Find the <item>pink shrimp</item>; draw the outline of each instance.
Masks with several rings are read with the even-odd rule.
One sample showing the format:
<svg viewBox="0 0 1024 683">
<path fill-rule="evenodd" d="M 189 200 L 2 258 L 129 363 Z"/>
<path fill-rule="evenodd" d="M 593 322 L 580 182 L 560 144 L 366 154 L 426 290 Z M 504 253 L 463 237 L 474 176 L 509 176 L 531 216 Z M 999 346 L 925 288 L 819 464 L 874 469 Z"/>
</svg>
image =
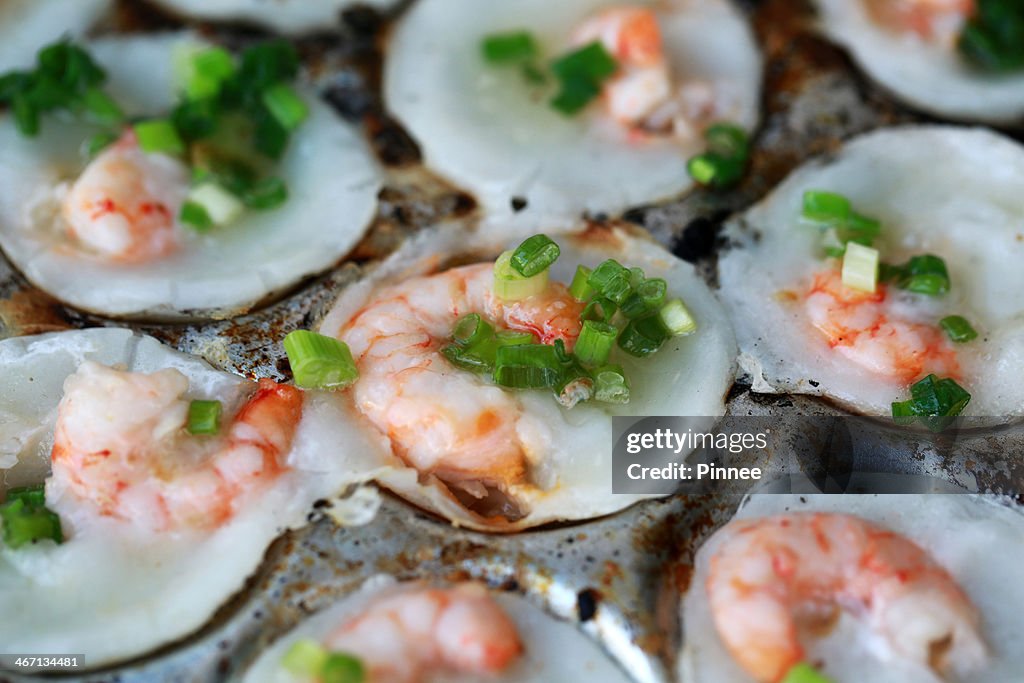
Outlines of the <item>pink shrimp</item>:
<svg viewBox="0 0 1024 683">
<path fill-rule="evenodd" d="M 679 83 L 674 83 L 669 60 L 664 48 L 658 14 L 652 9 L 647 7 L 618 6 L 605 9 L 581 24 L 572 34 L 571 42 L 575 47 L 598 41 L 618 62 L 618 71 L 603 85 L 602 100 L 611 119 L 628 128 L 630 140 L 643 141 L 654 135 L 669 135 L 688 142 L 699 137 L 702 130 L 713 121 L 729 118 L 735 105 L 726 94 L 707 81 L 692 79 Z"/>
<path fill-rule="evenodd" d="M 325 643 L 330 649 L 350 653 L 360 659 L 368 673 L 368 683 L 421 683 L 430 673 L 443 672 L 472 674 L 477 676 L 501 673 L 524 651 L 515 626 L 482 585 L 463 584 L 449 589 L 420 587 L 379 598 L 371 603 L 360 615 L 331 634 Z"/>
<path fill-rule="evenodd" d="M 639 124 L 670 96 L 671 82 L 667 61 L 664 54 L 658 18 L 650 8 L 628 7 L 611 7 L 589 19 L 576 29 L 572 37 L 572 43 L 579 46 L 599 40 L 607 51 L 618 60 L 619 71 L 604 87 L 604 101 L 612 117 L 621 123 L 629 125 Z"/>
<path fill-rule="evenodd" d="M 958 33 L 963 23 L 974 11 L 975 0 L 865 0 L 870 15 L 878 23 L 896 31 L 912 32 L 925 39 L 949 41 Z"/>
<path fill-rule="evenodd" d="M 471 373 L 454 368 L 439 352 L 449 341 L 454 324 L 463 314 L 478 313 L 500 328 L 530 331 L 546 344 L 561 338 L 571 350 L 579 333 L 582 305 L 575 301 L 561 283 L 551 283 L 544 292 L 517 302 L 503 302 L 492 293 L 493 264 L 481 264 L 456 268 L 430 276 L 414 278 L 382 290 L 335 335 L 348 343 L 362 375 L 352 391 L 356 406 L 389 439 L 396 454 L 424 474 L 432 474 L 480 499 L 486 495 L 483 487 L 502 488 L 526 479 L 530 455 L 517 429 L 524 414 L 515 397 Z"/>
<path fill-rule="evenodd" d="M 728 536 L 712 557 L 706 587 L 717 632 L 736 661 L 760 683 L 779 682 L 792 667 L 806 658 L 798 636 L 800 618 L 822 613 L 822 607 L 841 607 L 863 618 L 889 642 L 895 653 L 941 672 L 969 670 L 984 661 L 986 649 L 980 633 L 980 615 L 952 576 L 919 547 L 904 537 L 856 517 L 841 514 L 801 513 L 732 522 L 722 532 Z"/>
<path fill-rule="evenodd" d="M 899 319 L 891 315 L 886 305 L 887 289 L 883 283 L 874 293 L 865 293 L 843 286 L 839 271 L 830 270 L 816 275 L 804 296 L 804 307 L 809 320 L 827 339 L 831 347 L 860 366 L 884 376 L 896 378 L 908 383 L 929 373 L 955 378 L 961 375 L 955 349 L 938 327 Z"/>
<path fill-rule="evenodd" d="M 51 458 L 54 473 L 47 486 L 70 492 L 74 497 L 93 506 L 100 515 L 127 520 L 153 530 L 190 528 L 212 529 L 231 519 L 243 494 L 267 486 L 286 470 L 285 459 L 302 412 L 302 395 L 297 389 L 264 379 L 220 436 L 192 436 L 185 431 L 189 401 L 182 398 L 189 385 L 186 377 L 173 368 L 150 374 L 119 371 L 88 361 L 65 381 L 65 394 L 60 403 Z"/>
<path fill-rule="evenodd" d="M 72 185 L 64 201 L 62 213 L 69 232 L 82 246 L 112 261 L 139 263 L 154 260 L 174 250 L 178 242 L 175 229 L 176 218 L 189 190 L 188 170 L 182 162 L 167 155 L 146 153 L 141 150 L 133 133 L 129 131 L 116 142 L 98 155 Z"/>
</svg>

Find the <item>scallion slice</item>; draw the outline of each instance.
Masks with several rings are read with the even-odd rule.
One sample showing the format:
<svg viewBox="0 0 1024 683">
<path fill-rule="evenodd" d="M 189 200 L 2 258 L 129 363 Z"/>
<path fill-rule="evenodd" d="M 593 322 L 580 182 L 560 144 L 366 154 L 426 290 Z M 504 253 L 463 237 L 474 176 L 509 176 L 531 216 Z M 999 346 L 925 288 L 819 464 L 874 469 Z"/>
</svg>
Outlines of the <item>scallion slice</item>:
<svg viewBox="0 0 1024 683">
<path fill-rule="evenodd" d="M 940 321 L 940 325 L 954 343 L 965 343 L 974 339 L 979 335 L 973 327 L 964 317 L 957 315 L 952 315 L 944 318 Z"/>
<path fill-rule="evenodd" d="M 539 57 L 539 49 L 537 43 L 532 34 L 526 31 L 514 31 L 489 35 L 484 38 L 481 44 L 481 50 L 485 60 L 494 64 L 527 62 Z"/>
<path fill-rule="evenodd" d="M 885 279 L 894 279 L 898 287 L 913 292 L 930 296 L 939 296 L 948 292 L 950 287 L 950 281 L 946 265 L 943 259 L 937 256 L 928 254 L 911 257 L 906 264 L 893 266 L 889 265 L 883 268 Z"/>
<path fill-rule="evenodd" d="M 955 416 L 960 415 L 971 399 L 971 395 L 951 378 L 940 379 L 934 373 L 910 386 L 911 399 L 905 401 L 892 403 L 892 416 L 900 422 L 905 422 L 909 416 L 919 417 L 931 430 L 938 431 L 945 428 Z"/>
<path fill-rule="evenodd" d="M 592 272 L 590 268 L 582 265 L 578 265 L 570 286 L 569 291 L 570 295 L 579 302 L 584 302 L 589 300 L 594 294 L 594 289 L 589 283 L 589 278 Z"/>
<path fill-rule="evenodd" d="M 663 322 L 660 314 L 654 314 L 641 318 L 631 320 L 621 332 L 618 338 L 618 346 L 633 356 L 642 357 L 648 356 L 658 350 L 671 335 L 668 329 Z"/>
<path fill-rule="evenodd" d="M 622 314 L 631 319 L 639 317 L 658 310 L 663 304 L 667 290 L 667 284 L 665 280 L 660 278 L 654 278 L 641 281 L 623 302 L 621 308 Z"/>
<path fill-rule="evenodd" d="M 168 119 L 154 119 L 136 123 L 133 127 L 140 148 L 147 153 L 162 153 L 170 155 L 182 155 L 185 151 L 185 145 L 174 126 Z"/>
<path fill-rule="evenodd" d="M 495 263 L 493 288 L 496 296 L 500 299 L 508 301 L 521 300 L 540 293 L 544 292 L 548 285 L 549 275 L 549 270 L 544 270 L 531 277 L 526 277 L 517 272 L 511 265 L 511 259 L 514 252 L 508 251 L 501 254 Z"/>
<path fill-rule="evenodd" d="M 575 355 L 582 364 L 595 366 L 605 364 L 607 361 L 618 334 L 617 328 L 607 323 L 588 320 L 583 322 L 582 328 L 574 349 Z"/>
<path fill-rule="evenodd" d="M 727 158 L 740 158 L 745 159 L 749 154 L 749 136 L 743 128 L 731 123 L 719 122 L 713 124 L 706 129 L 704 137 L 711 152 Z"/>
<path fill-rule="evenodd" d="M 608 259 L 595 268 L 588 279 L 590 286 L 602 296 L 607 298 L 617 305 L 621 305 L 631 291 L 630 281 L 631 275 L 629 270 L 613 259 Z"/>
<path fill-rule="evenodd" d="M 0 507 L 0 527 L 4 544 L 13 549 L 42 540 L 52 540 L 59 544 L 63 542 L 64 538 L 59 517 L 45 506 L 44 488 L 40 486 L 14 488 L 7 491 L 6 500 Z"/>
<path fill-rule="evenodd" d="M 585 306 L 581 314 L 580 319 L 584 321 L 590 320 L 607 323 L 611 321 L 619 307 L 609 299 L 600 296 L 596 296 Z"/>
<path fill-rule="evenodd" d="M 802 217 L 809 222 L 820 225 L 838 227 L 845 225 L 849 219 L 851 211 L 851 205 L 849 199 L 837 193 L 817 190 L 807 190 L 803 196 Z"/>
<path fill-rule="evenodd" d="M 599 368 L 593 372 L 594 382 L 594 396 L 595 400 L 606 403 L 619 404 L 629 403 L 630 398 L 630 387 L 622 367 L 617 365 L 610 365 Z"/>
<path fill-rule="evenodd" d="M 220 429 L 220 421 L 222 410 L 222 402 L 215 400 L 192 400 L 189 406 L 187 425 L 187 431 L 194 435 L 216 435 Z"/>
<path fill-rule="evenodd" d="M 848 242 L 843 258 L 841 275 L 843 284 L 855 290 L 872 293 L 876 292 L 879 269 L 879 253 L 876 249 L 864 246 L 855 242 Z"/>
<path fill-rule="evenodd" d="M 308 639 L 301 639 L 294 642 L 281 659 L 280 666 L 290 673 L 300 677 L 315 678 L 319 675 L 328 659 L 329 655 L 325 648 L 315 641 Z"/>
<path fill-rule="evenodd" d="M 299 95 L 288 85 L 280 83 L 265 90 L 262 95 L 262 101 L 276 121 L 287 131 L 293 131 L 309 116 L 309 108 Z"/>
<path fill-rule="evenodd" d="M 781 683 L 833 683 L 833 680 L 821 674 L 818 670 L 808 663 L 804 662 L 793 666 L 786 674 Z"/>
<path fill-rule="evenodd" d="M 284 203 L 288 197 L 287 187 L 282 179 L 270 177 L 260 180 L 247 186 L 242 193 L 242 200 L 246 207 L 257 210 L 268 210 L 276 208 Z"/>
<path fill-rule="evenodd" d="M 220 185 L 214 182 L 205 182 L 192 188 L 187 196 L 187 203 L 201 206 L 212 223 L 219 226 L 230 224 L 239 218 L 244 211 L 245 206 L 236 196 Z"/>
<path fill-rule="evenodd" d="M 186 85 L 186 93 L 190 99 L 201 99 L 213 97 L 219 93 L 224 82 L 234 75 L 236 70 L 234 58 L 227 50 L 219 47 L 207 48 L 191 55 L 190 64 L 191 68 Z"/>
<path fill-rule="evenodd" d="M 581 111 L 593 100 L 599 96 L 604 82 L 616 72 L 618 65 L 614 58 L 598 40 L 579 48 L 561 57 L 552 63 L 551 68 L 560 85 L 559 93 L 551 100 L 551 106 L 565 115 L 572 115 Z"/>
<path fill-rule="evenodd" d="M 522 344 L 524 345 L 502 346 L 497 349 L 494 380 L 499 385 L 518 389 L 556 387 L 560 384 L 561 364 L 554 346 L 539 344 Z"/>
<path fill-rule="evenodd" d="M 488 323 L 477 313 L 471 313 L 464 316 L 458 320 L 453 328 L 452 337 L 455 342 L 463 346 L 471 346 L 476 344 L 485 339 L 494 335 L 494 328 Z"/>
<path fill-rule="evenodd" d="M 332 652 L 324 663 L 319 673 L 318 683 L 366 683 L 366 672 L 361 660 L 351 654 L 340 652 Z"/>
<path fill-rule="evenodd" d="M 734 185 L 742 179 L 745 164 L 745 160 L 723 156 L 711 152 L 707 152 L 690 158 L 687 164 L 687 171 L 694 180 L 701 185 L 717 189 L 724 189 Z"/>
<path fill-rule="evenodd" d="M 697 322 L 682 300 L 677 298 L 666 302 L 661 308 L 658 313 L 661 323 L 671 336 L 682 336 L 691 334 L 697 330 Z"/>
<path fill-rule="evenodd" d="M 340 340 L 305 330 L 295 330 L 287 335 L 283 341 L 296 384 L 302 388 L 315 389 L 341 389 L 349 386 L 358 380 L 359 374 L 348 346 Z"/>
<path fill-rule="evenodd" d="M 215 223 L 203 205 L 189 201 L 185 201 L 182 205 L 179 215 L 179 220 L 184 224 L 189 226 L 198 232 L 205 232 L 212 228 Z"/>
<path fill-rule="evenodd" d="M 488 373 L 494 370 L 494 361 L 497 350 L 497 343 L 492 341 L 483 343 L 473 348 L 467 348 L 454 343 L 444 346 L 441 350 L 442 355 L 451 363 L 459 368 L 477 373 Z"/>
<path fill-rule="evenodd" d="M 533 344 L 537 342 L 536 336 L 532 333 L 528 331 L 510 330 L 504 330 L 497 333 L 496 340 L 498 346 L 512 346 L 526 344 Z"/>
<path fill-rule="evenodd" d="M 560 254 L 560 249 L 557 244 L 544 234 L 537 234 L 528 238 L 513 251 L 510 261 L 511 267 L 523 277 L 532 277 L 549 268 L 556 261 Z"/>
</svg>

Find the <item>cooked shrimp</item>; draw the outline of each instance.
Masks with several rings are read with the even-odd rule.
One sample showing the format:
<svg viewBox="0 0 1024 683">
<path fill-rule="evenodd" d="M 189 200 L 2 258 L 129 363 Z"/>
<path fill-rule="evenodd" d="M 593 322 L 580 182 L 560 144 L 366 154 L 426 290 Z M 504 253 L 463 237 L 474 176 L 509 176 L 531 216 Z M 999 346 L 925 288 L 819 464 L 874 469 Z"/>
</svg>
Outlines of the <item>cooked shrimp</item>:
<svg viewBox="0 0 1024 683">
<path fill-rule="evenodd" d="M 605 10 L 583 23 L 572 35 L 572 43 L 579 46 L 598 40 L 619 63 L 619 72 L 605 84 L 603 96 L 610 114 L 615 120 L 628 125 L 639 124 L 670 96 L 671 83 L 668 65 L 664 55 L 660 29 L 655 13 L 648 8 L 634 7 L 616 7 Z"/>
<path fill-rule="evenodd" d="M 483 587 L 477 584 L 463 584 L 451 589 L 419 588 L 380 598 L 371 603 L 362 613 L 330 635 L 325 644 L 331 649 L 350 653 L 361 660 L 368 674 L 368 683 L 417 683 L 426 679 L 430 673 L 444 672 L 483 675 L 501 673 L 522 653 L 523 648 L 514 624 Z"/>
<path fill-rule="evenodd" d="M 264 379 L 221 436 L 192 436 L 185 431 L 189 402 L 182 397 L 190 386 L 186 377 L 172 368 L 149 374 L 119 371 L 88 361 L 65 381 L 64 396 L 59 405 L 52 456 L 53 475 L 47 485 L 92 505 L 102 515 L 127 520 L 149 529 L 213 528 L 233 517 L 243 493 L 268 485 L 287 468 L 284 461 L 302 411 L 302 395 L 297 389 Z"/>
<path fill-rule="evenodd" d="M 571 350 L 579 333 L 581 306 L 560 283 L 551 283 L 545 292 L 518 302 L 503 302 L 492 294 L 493 265 L 483 264 L 455 268 L 432 276 L 414 278 L 380 291 L 337 335 L 349 345 L 361 373 L 352 391 L 356 406 L 390 440 L 395 453 L 423 474 L 434 474 L 443 481 L 480 499 L 487 495 L 486 487 L 501 489 L 525 480 L 531 456 L 520 433 L 526 417 L 515 396 L 471 373 L 454 368 L 440 353 L 459 317 L 475 312 L 499 327 L 533 332 L 545 344 L 561 338 Z"/>
<path fill-rule="evenodd" d="M 822 608 L 843 608 L 863 617 L 871 628 L 884 637 L 896 653 L 940 673 L 966 671 L 980 664 L 986 656 L 978 612 L 950 574 L 912 541 L 859 518 L 843 514 L 800 513 L 731 522 L 727 539 L 712 556 L 706 587 L 717 632 L 736 661 L 760 683 L 779 682 L 792 667 L 806 658 L 798 636 L 798 627 L 807 617 L 822 614 Z"/>
<path fill-rule="evenodd" d="M 133 133 L 129 132 L 99 154 L 72 185 L 63 203 L 62 213 L 70 234 L 85 247 L 110 260 L 124 262 L 146 262 L 163 256 L 177 247 L 175 220 L 189 190 L 188 171 L 182 162 L 168 155 L 144 153 L 139 147 Z"/>
<path fill-rule="evenodd" d="M 902 320 L 891 314 L 886 302 L 888 288 L 880 284 L 875 293 L 866 293 L 843 286 L 839 271 L 832 270 L 817 274 L 805 295 L 804 306 L 810 322 L 826 336 L 831 347 L 858 365 L 881 375 L 909 382 L 929 373 L 956 378 L 961 374 L 956 352 L 949 341 L 937 326 Z"/>
<path fill-rule="evenodd" d="M 938 41 L 952 45 L 964 22 L 974 11 L 974 0 L 865 0 L 870 16 L 880 24 L 896 31 L 915 33 L 924 39 Z"/>
<path fill-rule="evenodd" d="M 613 120 L 629 128 L 639 140 L 652 133 L 669 134 L 684 140 L 696 139 L 710 122 L 726 118 L 734 104 L 727 93 L 704 81 L 692 80 L 677 84 L 673 80 L 668 59 L 664 50 L 658 17 L 654 10 L 644 7 L 625 6 L 607 8 L 584 22 L 572 34 L 571 43 L 578 47 L 598 40 L 618 62 L 618 72 L 604 84 L 602 96 L 606 109 Z"/>
</svg>

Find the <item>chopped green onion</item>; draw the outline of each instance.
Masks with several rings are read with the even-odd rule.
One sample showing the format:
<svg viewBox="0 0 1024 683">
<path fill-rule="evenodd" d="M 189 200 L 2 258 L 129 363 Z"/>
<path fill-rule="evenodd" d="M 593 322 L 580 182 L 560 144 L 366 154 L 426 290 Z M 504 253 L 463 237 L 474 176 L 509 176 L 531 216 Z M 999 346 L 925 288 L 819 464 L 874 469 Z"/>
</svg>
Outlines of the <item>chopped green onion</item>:
<svg viewBox="0 0 1024 683">
<path fill-rule="evenodd" d="M 182 70 L 186 72 L 184 80 L 186 93 L 189 99 L 195 100 L 209 98 L 218 95 L 224 82 L 234 75 L 236 70 L 234 58 L 227 50 L 219 47 L 214 47 L 196 52 L 189 51 L 187 66 Z"/>
<path fill-rule="evenodd" d="M 583 322 L 582 328 L 575 347 L 574 352 L 579 361 L 586 365 L 603 365 L 607 361 L 619 331 L 612 325 L 602 322 L 588 320 Z"/>
<path fill-rule="evenodd" d="M 995 0 L 977 0 L 974 7 L 959 37 L 957 46 L 960 53 L 970 65 L 982 71 L 1000 74 L 1024 68 L 1024 6 L 1019 1 Z"/>
<path fill-rule="evenodd" d="M 189 406 L 187 430 L 192 435 L 213 435 L 218 433 L 220 429 L 220 421 L 222 410 L 222 402 L 215 400 L 192 400 Z"/>
<path fill-rule="evenodd" d="M 941 379 L 931 374 L 910 387 L 911 398 L 907 401 L 892 403 L 892 416 L 903 423 L 910 416 L 919 417 L 932 430 L 938 431 L 946 427 L 953 418 L 961 413 L 970 401 L 971 395 L 952 379 L 948 378 Z"/>
<path fill-rule="evenodd" d="M 742 179 L 745 166 L 745 162 L 735 158 L 724 157 L 717 154 L 708 152 L 690 158 L 687 164 L 687 171 L 694 180 L 701 185 L 717 189 L 723 189 L 733 186 Z"/>
<path fill-rule="evenodd" d="M 671 335 L 662 320 L 659 313 L 641 318 L 631 320 L 618 336 L 618 346 L 633 356 L 644 357 L 657 351 Z"/>
<path fill-rule="evenodd" d="M 42 484 L 11 488 L 6 493 L 6 502 L 11 502 L 17 500 L 21 500 L 29 507 L 41 507 L 45 505 L 45 486 Z"/>
<path fill-rule="evenodd" d="M 212 135 L 217 131 L 220 113 L 217 102 L 212 99 L 183 100 L 171 113 L 171 120 L 180 135 L 188 141 L 194 141 L 203 139 Z"/>
<path fill-rule="evenodd" d="M 211 222 L 216 225 L 222 226 L 233 222 L 242 215 L 245 207 L 241 201 L 231 193 L 215 182 L 204 182 L 190 190 L 187 199 L 187 203 L 200 206 L 204 209 Z"/>
<path fill-rule="evenodd" d="M 3 542 L 12 549 L 17 549 L 28 543 L 34 543 L 40 540 L 52 540 L 59 544 L 64 540 L 59 517 L 45 506 L 45 497 L 42 485 L 30 487 L 14 488 L 7 491 L 7 500 L 0 507 L 0 529 L 2 533 Z"/>
<path fill-rule="evenodd" d="M 820 673 L 811 665 L 807 663 L 799 663 L 791 668 L 786 674 L 781 683 L 833 683 L 832 679 L 825 676 Z"/>
<path fill-rule="evenodd" d="M 608 298 L 617 305 L 621 305 L 630 292 L 631 288 L 630 284 L 631 272 L 613 259 L 608 259 L 595 268 L 588 279 L 590 286 L 602 296 Z"/>
<path fill-rule="evenodd" d="M 623 302 L 621 308 L 623 315 L 630 319 L 642 316 L 660 309 L 666 296 L 667 284 L 663 278 L 653 278 L 641 282 Z"/>
<path fill-rule="evenodd" d="M 494 294 L 500 299 L 508 301 L 522 300 L 534 295 L 542 293 L 548 287 L 549 271 L 546 269 L 531 277 L 525 277 L 516 271 L 511 265 L 512 251 L 507 251 L 500 255 L 494 266 L 494 279 L 493 286 Z"/>
<path fill-rule="evenodd" d="M 594 380 L 594 398 L 600 402 L 616 404 L 624 404 L 630 401 L 630 389 L 628 381 L 621 366 L 615 365 L 609 365 L 595 370 L 593 374 Z"/>
<path fill-rule="evenodd" d="M 551 100 L 551 106 L 565 115 L 572 115 L 581 111 L 600 94 L 603 83 L 617 71 L 618 65 L 614 58 L 598 40 L 562 56 L 551 64 L 551 68 L 560 85 L 559 93 Z"/>
<path fill-rule="evenodd" d="M 280 83 L 264 91 L 262 95 L 262 101 L 267 108 L 280 125 L 287 131 L 293 131 L 308 117 L 309 113 L 308 107 L 298 94 L 288 85 Z"/>
<path fill-rule="evenodd" d="M 497 333 L 496 338 L 498 346 L 510 346 L 526 344 L 533 344 L 537 342 L 535 335 L 531 332 L 527 331 L 511 330 L 504 330 Z"/>
<path fill-rule="evenodd" d="M 704 137 L 708 144 L 708 149 L 713 153 L 728 158 L 746 158 L 749 154 L 749 137 L 742 127 L 729 123 L 719 122 L 713 124 L 706 129 Z"/>
<path fill-rule="evenodd" d="M 484 59 L 489 62 L 498 64 L 503 63 L 514 63 L 527 62 L 539 56 L 539 49 L 537 43 L 532 34 L 526 31 L 515 31 L 511 32 L 494 34 L 485 37 L 480 45 Z"/>
<path fill-rule="evenodd" d="M 697 330 L 697 322 L 682 300 L 677 298 L 666 302 L 661 308 L 658 313 L 661 323 L 671 336 L 680 336 L 689 335 Z"/>
<path fill-rule="evenodd" d="M 619 307 L 611 300 L 600 296 L 596 296 L 585 306 L 581 314 L 580 319 L 584 321 L 590 320 L 607 323 L 611 321 Z"/>
<path fill-rule="evenodd" d="M 172 123 L 165 119 L 154 119 L 136 123 L 133 127 L 140 148 L 147 153 L 163 153 L 173 155 L 179 155 L 185 153 L 185 145 Z"/>
<path fill-rule="evenodd" d="M 471 346 L 476 344 L 485 339 L 494 335 L 494 329 L 490 324 L 483 320 L 479 314 L 474 313 L 470 313 L 458 320 L 454 326 L 452 336 L 455 342 L 463 346 Z"/>
<path fill-rule="evenodd" d="M 703 134 L 707 143 L 707 151 L 689 159 L 687 166 L 688 173 L 699 184 L 717 189 L 723 189 L 733 186 L 741 180 L 749 157 L 749 137 L 741 127 L 728 123 L 720 122 L 709 126 Z"/>
<path fill-rule="evenodd" d="M 516 272 L 525 277 L 531 277 L 547 269 L 556 261 L 560 254 L 560 250 L 557 244 L 545 235 L 538 234 L 530 237 L 520 244 L 511 256 L 510 265 Z"/>
<path fill-rule="evenodd" d="M 803 196 L 802 218 L 810 222 L 827 226 L 844 226 L 849 219 L 851 211 L 851 203 L 845 196 L 835 193 L 825 191 L 807 190 Z"/>
<path fill-rule="evenodd" d="M 185 201 L 182 206 L 179 215 L 179 220 L 184 224 L 188 225 L 198 232 L 205 232 L 212 228 L 215 223 L 203 205 L 189 201 Z"/>
<path fill-rule="evenodd" d="M 115 125 L 121 122 L 124 117 L 123 111 L 113 99 L 99 88 L 93 87 L 85 91 L 82 96 L 82 104 L 93 120 L 99 123 L 107 125 Z"/>
<path fill-rule="evenodd" d="M 297 49 L 286 39 L 276 39 L 259 43 L 244 50 L 241 56 L 241 63 L 233 79 L 233 86 L 244 93 L 259 93 L 277 83 L 290 81 L 297 76 L 300 64 Z"/>
<path fill-rule="evenodd" d="M 316 678 L 323 669 L 328 659 L 329 655 L 325 648 L 318 643 L 310 639 L 301 639 L 294 642 L 281 659 L 280 666 L 293 675 L 308 678 Z"/>
<path fill-rule="evenodd" d="M 284 340 L 284 347 L 288 357 L 296 384 L 300 387 L 312 389 L 338 389 L 348 387 L 358 379 L 359 374 L 348 346 L 340 340 L 305 330 L 295 330 L 287 335 Z"/>
<path fill-rule="evenodd" d="M 450 363 L 462 369 L 477 373 L 490 373 L 494 368 L 494 362 L 497 351 L 497 344 L 494 340 L 490 340 L 491 343 L 485 342 L 473 348 L 468 348 L 455 344 L 449 344 L 441 349 L 441 353 Z"/>
<path fill-rule="evenodd" d="M 939 257 L 928 254 L 911 257 L 906 264 L 893 266 L 886 266 L 881 270 L 885 279 L 895 280 L 898 287 L 913 292 L 930 296 L 938 296 L 947 293 L 950 287 L 950 281 L 945 262 Z"/>
<path fill-rule="evenodd" d="M 515 388 L 541 388 L 558 386 L 561 374 L 561 363 L 554 346 L 539 344 L 522 344 L 524 345 L 502 346 L 497 349 L 494 379 L 498 385 Z"/>
<path fill-rule="evenodd" d="M 242 199 L 246 207 L 257 210 L 268 210 L 276 208 L 285 202 L 288 196 L 288 191 L 284 181 L 277 178 L 265 178 L 250 185 L 242 192 Z"/>
<path fill-rule="evenodd" d="M 318 683 L 364 683 L 366 679 L 366 672 L 361 660 L 350 654 L 339 652 L 333 652 L 328 656 L 319 673 Z"/>
<path fill-rule="evenodd" d="M 978 336 L 977 332 L 966 319 L 958 315 L 952 315 L 944 318 L 940 321 L 940 325 L 954 343 L 963 343 L 968 342 L 974 339 Z"/>
<path fill-rule="evenodd" d="M 879 271 L 879 252 L 875 249 L 853 242 L 847 244 L 842 264 L 842 282 L 846 286 L 859 291 L 872 293 L 876 291 Z"/>
<path fill-rule="evenodd" d="M 570 286 L 569 291 L 570 295 L 579 302 L 584 302 L 589 300 L 594 293 L 594 289 L 590 285 L 588 281 L 592 272 L 590 268 L 580 265 L 577 268 Z"/>
<path fill-rule="evenodd" d="M 39 132 L 39 112 L 32 104 L 27 97 L 20 94 L 13 98 L 12 106 L 16 125 L 21 134 L 29 137 L 34 136 Z"/>
</svg>

